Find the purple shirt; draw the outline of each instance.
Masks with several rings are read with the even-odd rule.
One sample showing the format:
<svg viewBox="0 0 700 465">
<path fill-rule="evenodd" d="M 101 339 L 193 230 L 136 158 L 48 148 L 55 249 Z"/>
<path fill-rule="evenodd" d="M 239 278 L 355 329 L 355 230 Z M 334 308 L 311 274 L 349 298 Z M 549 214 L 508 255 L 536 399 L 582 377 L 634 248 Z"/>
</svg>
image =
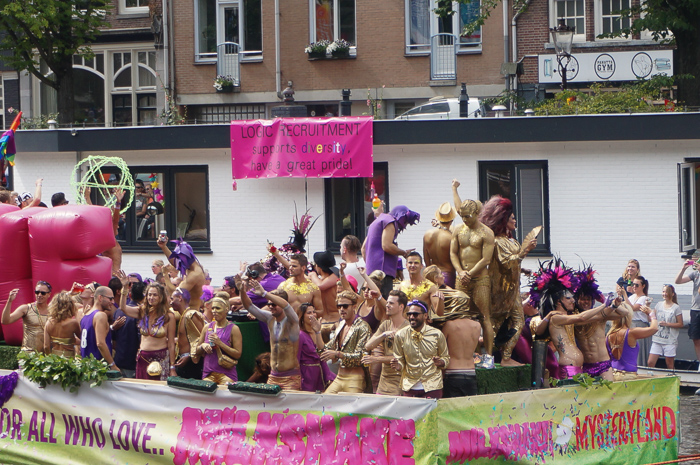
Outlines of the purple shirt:
<svg viewBox="0 0 700 465">
<path fill-rule="evenodd" d="M 388 276 L 395 277 L 398 264 L 398 256 L 389 254 L 384 251 L 382 247 L 382 235 L 385 228 L 390 224 L 394 224 L 395 228 L 393 241 L 395 242 L 398 235 L 398 230 L 395 224 L 395 218 L 389 214 L 383 213 L 372 222 L 368 229 L 365 247 L 367 274 L 369 274 L 376 270 L 381 270 Z"/>
<path fill-rule="evenodd" d="M 335 379 L 336 375 L 330 371 L 327 363 L 321 361 L 315 345 L 310 335 L 301 329 L 299 338 L 298 357 L 301 375 L 301 390 L 313 392 L 319 391 L 323 392 L 330 383 Z"/>
<path fill-rule="evenodd" d="M 619 361 L 612 356 L 612 350 L 610 346 L 609 339 L 606 338 L 606 344 L 611 360 L 612 368 L 618 370 L 630 372 L 637 372 L 638 370 L 637 360 L 640 347 L 639 341 L 634 348 L 630 347 L 628 341 L 629 329 L 626 330 L 621 355 Z"/>
<path fill-rule="evenodd" d="M 93 324 L 94 317 L 99 311 L 93 311 L 93 312 L 83 317 L 80 322 L 81 330 L 81 357 L 85 358 L 92 354 L 96 360 L 102 360 L 103 357 L 97 346 L 95 330 Z M 105 342 L 110 353 L 112 352 L 112 338 L 111 331 L 108 330 L 105 338 Z"/>
<path fill-rule="evenodd" d="M 214 349 L 211 354 L 205 354 L 203 366 L 202 379 L 206 378 L 210 373 L 214 372 L 224 374 L 234 381 L 238 381 L 236 366 L 229 368 L 224 368 L 219 365 L 217 352 Z M 234 324 L 232 323 L 223 328 L 216 327 L 216 323 L 214 321 L 204 328 L 208 331 L 212 327 L 219 338 L 229 346 L 231 342 L 231 332 Z M 207 343 L 209 339 L 207 335 Z"/>
</svg>

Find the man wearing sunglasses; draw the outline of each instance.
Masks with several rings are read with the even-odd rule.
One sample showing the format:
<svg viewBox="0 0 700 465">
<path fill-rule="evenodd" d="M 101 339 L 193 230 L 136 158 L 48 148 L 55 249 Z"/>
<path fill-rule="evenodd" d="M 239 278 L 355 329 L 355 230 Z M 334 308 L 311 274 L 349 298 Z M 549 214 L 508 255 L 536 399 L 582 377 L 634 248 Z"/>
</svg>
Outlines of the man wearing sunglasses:
<svg viewBox="0 0 700 465">
<path fill-rule="evenodd" d="M 270 360 L 271 370 L 267 384 L 279 385 L 283 390 L 301 390 L 301 376 L 299 362 L 297 357 L 300 327 L 297 314 L 288 301 L 286 292 L 279 289 L 269 292 L 265 291 L 258 281 L 248 278 L 244 281 L 240 276 L 235 275 L 236 284 L 241 290 L 240 294 L 243 305 L 253 316 L 267 324 L 270 335 L 271 356 Z M 262 310 L 252 303 L 247 292 L 252 290 L 256 294 L 269 300 L 268 304 Z"/>
<path fill-rule="evenodd" d="M 442 372 L 449 363 L 450 358 L 445 337 L 441 331 L 425 324 L 429 307 L 424 301 L 414 300 L 408 303 L 408 310 L 407 314 L 410 327 L 405 327 L 397 332 L 394 338 L 394 358 L 391 363 L 392 367 L 402 373 L 401 386 L 404 396 L 408 397 L 441 398 L 443 385 Z"/>
<path fill-rule="evenodd" d="M 96 289 L 92 308 L 86 313 L 80 321 L 81 331 L 81 357 L 85 358 L 90 355 L 99 360 L 103 360 L 108 363 L 109 369 L 119 371 L 112 357 L 112 335 L 110 329 L 109 314 L 112 310 L 114 302 L 114 296 L 113 292 L 109 287 L 101 286 Z"/>
<path fill-rule="evenodd" d="M 12 289 L 3 310 L 0 322 L 4 325 L 8 325 L 13 323 L 22 318 L 23 322 L 23 335 L 22 350 L 30 352 L 43 352 L 44 340 L 44 328 L 48 319 L 48 305 L 52 288 L 48 282 L 44 281 L 38 281 L 35 290 L 36 301 L 32 303 L 21 305 L 11 313 L 10 310 L 11 305 L 19 293 L 19 289 Z"/>
</svg>

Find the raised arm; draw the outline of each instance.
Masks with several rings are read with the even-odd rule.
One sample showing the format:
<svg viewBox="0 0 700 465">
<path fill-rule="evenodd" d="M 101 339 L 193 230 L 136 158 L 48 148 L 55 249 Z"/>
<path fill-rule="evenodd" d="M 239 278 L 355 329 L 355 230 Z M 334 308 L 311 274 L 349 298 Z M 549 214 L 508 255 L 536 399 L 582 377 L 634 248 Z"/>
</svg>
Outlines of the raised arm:
<svg viewBox="0 0 700 465">
<path fill-rule="evenodd" d="M 277 305 L 281 303 L 283 307 L 289 304 L 283 299 L 265 292 L 264 290 L 258 294 L 252 283 L 256 283 L 261 290 L 263 288 L 254 280 L 249 280 L 243 281 L 238 274 L 234 278 L 237 286 L 238 286 L 242 304 L 249 312 L 259 320 L 267 323 L 271 319 L 273 318 L 271 312 L 261 309 L 254 305 L 247 294 L 247 292 L 251 290 L 258 295 L 263 296 Z"/>
<path fill-rule="evenodd" d="M 282 265 L 285 269 L 289 269 L 290 265 L 290 263 L 279 251 L 274 245 L 268 241 L 267 244 L 267 248 L 268 252 L 272 254 Z"/>
<path fill-rule="evenodd" d="M 691 266 L 691 260 L 686 260 L 683 265 L 676 278 L 674 283 L 678 285 L 687 283 L 691 281 L 691 277 L 685 276 L 685 272 L 687 268 Z"/>
<path fill-rule="evenodd" d="M 174 258 L 170 258 L 171 254 L 171 252 L 167 245 L 168 241 L 168 237 L 166 236 L 159 236 L 157 240 L 157 244 L 163 252 L 171 265 L 175 266 L 175 260 Z"/>
<path fill-rule="evenodd" d="M 14 323 L 25 315 L 29 307 L 25 304 L 20 306 L 12 312 L 10 312 L 11 304 L 15 299 L 20 289 L 11 290 L 2 312 L 2 317 L 0 321 L 3 325 L 8 325 Z"/>
<path fill-rule="evenodd" d="M 35 191 L 34 198 L 33 198 L 31 203 L 26 207 L 28 208 L 38 206 L 41 202 L 41 201 L 43 178 L 38 178 L 35 183 L 36 186 Z"/>
<path fill-rule="evenodd" d="M 126 315 L 136 319 L 141 319 L 140 308 L 136 307 L 128 306 L 126 302 L 127 298 L 127 294 L 129 293 L 128 286 L 128 277 L 123 270 L 118 270 L 115 275 L 120 281 L 122 285 L 119 307 Z"/>
<path fill-rule="evenodd" d="M 453 199 L 457 212 L 459 212 L 460 211 L 462 202 L 460 197 L 458 193 L 458 187 L 460 186 L 460 182 L 456 179 L 452 179 L 452 187 Z"/>
</svg>

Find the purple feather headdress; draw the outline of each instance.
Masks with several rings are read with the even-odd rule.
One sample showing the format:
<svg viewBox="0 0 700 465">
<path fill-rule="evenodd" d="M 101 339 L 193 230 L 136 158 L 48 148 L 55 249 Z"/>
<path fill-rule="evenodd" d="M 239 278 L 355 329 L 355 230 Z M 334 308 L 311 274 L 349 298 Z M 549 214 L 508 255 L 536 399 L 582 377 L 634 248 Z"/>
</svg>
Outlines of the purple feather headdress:
<svg viewBox="0 0 700 465">
<path fill-rule="evenodd" d="M 584 295 L 589 296 L 593 299 L 602 302 L 604 300 L 602 292 L 600 290 L 594 275 L 596 272 L 590 265 L 586 267 L 584 263 L 584 268 L 574 273 L 578 281 L 578 286 L 575 293 L 576 296 Z"/>
<path fill-rule="evenodd" d="M 321 216 L 317 217 L 312 223 L 311 219 L 314 217 L 309 214 L 310 209 L 307 209 L 305 213 L 299 219 L 296 203 L 295 204 L 295 215 L 293 218 L 293 230 L 292 228 L 293 235 L 290 239 L 290 243 L 295 245 L 299 252 L 305 252 L 305 247 L 307 238 L 310 231 Z"/>
<path fill-rule="evenodd" d="M 529 302 L 534 308 L 538 308 L 542 316 L 544 316 L 554 309 L 557 294 L 567 290 L 573 294 L 578 287 L 578 279 L 574 271 L 565 265 L 559 257 L 545 262 L 540 262 L 540 269 L 531 275 L 530 282 L 530 295 Z"/>
<path fill-rule="evenodd" d="M 189 268 L 196 260 L 192 247 L 181 238 L 178 240 L 170 240 L 176 245 L 168 259 L 175 259 L 175 267 L 181 274 L 184 277 Z"/>
</svg>

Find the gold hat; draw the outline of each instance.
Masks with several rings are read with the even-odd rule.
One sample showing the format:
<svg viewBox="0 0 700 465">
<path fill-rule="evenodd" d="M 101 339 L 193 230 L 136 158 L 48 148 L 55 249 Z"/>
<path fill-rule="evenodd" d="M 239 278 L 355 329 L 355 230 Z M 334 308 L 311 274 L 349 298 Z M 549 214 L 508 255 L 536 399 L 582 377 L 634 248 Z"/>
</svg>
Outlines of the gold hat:
<svg viewBox="0 0 700 465">
<path fill-rule="evenodd" d="M 454 209 L 449 202 L 444 202 L 438 209 L 435 214 L 438 221 L 442 223 L 446 223 L 451 221 L 457 216 L 457 212 Z"/>
</svg>

